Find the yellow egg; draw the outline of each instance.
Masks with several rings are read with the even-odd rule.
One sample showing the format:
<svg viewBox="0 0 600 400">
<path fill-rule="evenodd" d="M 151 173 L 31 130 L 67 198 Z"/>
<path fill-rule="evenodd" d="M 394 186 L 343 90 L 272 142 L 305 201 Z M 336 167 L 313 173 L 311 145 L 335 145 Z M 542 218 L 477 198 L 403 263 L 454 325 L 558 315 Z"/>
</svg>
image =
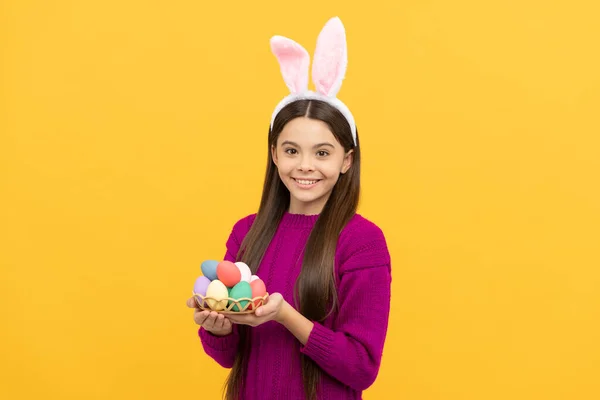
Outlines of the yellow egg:
<svg viewBox="0 0 600 400">
<path fill-rule="evenodd" d="M 206 292 L 206 297 L 209 297 L 213 299 L 207 299 L 206 301 L 212 310 L 219 311 L 225 309 L 227 305 L 228 301 L 228 289 L 221 281 L 217 280 L 213 280 L 208 286 Z"/>
</svg>

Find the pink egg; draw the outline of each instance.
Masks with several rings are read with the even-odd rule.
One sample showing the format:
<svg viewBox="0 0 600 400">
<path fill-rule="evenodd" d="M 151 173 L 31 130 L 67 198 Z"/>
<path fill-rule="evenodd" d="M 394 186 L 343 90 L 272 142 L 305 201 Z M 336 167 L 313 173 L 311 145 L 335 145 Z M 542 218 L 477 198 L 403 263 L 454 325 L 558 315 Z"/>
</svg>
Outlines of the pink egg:
<svg viewBox="0 0 600 400">
<path fill-rule="evenodd" d="M 266 292 L 266 287 L 264 282 L 259 278 L 250 282 L 250 286 L 252 290 L 252 298 L 261 297 L 265 296 Z M 256 300 L 250 305 L 249 309 L 251 309 L 260 305 L 261 304 L 261 300 Z"/>
<path fill-rule="evenodd" d="M 217 271 L 216 269 L 218 279 L 227 287 L 231 288 L 241 281 L 241 273 L 238 267 L 233 263 L 229 261 L 221 261 L 217 266 Z"/>
</svg>

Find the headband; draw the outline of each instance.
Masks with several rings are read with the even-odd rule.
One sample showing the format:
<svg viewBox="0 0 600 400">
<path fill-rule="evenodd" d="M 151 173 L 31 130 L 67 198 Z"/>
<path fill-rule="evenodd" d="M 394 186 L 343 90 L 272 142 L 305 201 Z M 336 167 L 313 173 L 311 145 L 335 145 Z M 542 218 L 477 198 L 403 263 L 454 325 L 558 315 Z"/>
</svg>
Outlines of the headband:
<svg viewBox="0 0 600 400">
<path fill-rule="evenodd" d="M 298 100 L 320 100 L 328 103 L 340 111 L 349 123 L 355 147 L 357 143 L 356 136 L 356 128 L 354 118 L 347 106 L 340 100 L 336 96 L 340 89 L 344 78 L 347 66 L 347 46 L 344 26 L 338 17 L 334 17 L 327 22 L 318 36 L 312 68 L 312 78 L 317 91 L 308 91 L 308 74 L 310 59 L 308 52 L 301 45 L 290 39 L 279 35 L 273 36 L 270 41 L 271 49 L 278 61 L 284 81 L 291 93 L 283 98 L 277 105 L 271 117 L 271 130 L 275 118 L 282 108 L 291 103 Z"/>
</svg>

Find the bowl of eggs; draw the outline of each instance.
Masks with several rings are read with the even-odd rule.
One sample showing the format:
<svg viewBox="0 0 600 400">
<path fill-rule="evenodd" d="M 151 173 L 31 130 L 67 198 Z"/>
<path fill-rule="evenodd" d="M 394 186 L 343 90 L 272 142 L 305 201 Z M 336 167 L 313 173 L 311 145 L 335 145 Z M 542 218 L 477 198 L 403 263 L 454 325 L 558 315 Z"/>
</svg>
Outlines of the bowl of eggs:
<svg viewBox="0 0 600 400">
<path fill-rule="evenodd" d="M 266 302 L 268 295 L 264 281 L 257 276 L 252 274 L 248 265 L 242 262 L 207 260 L 201 263 L 202 275 L 197 278 L 194 284 L 193 295 L 200 310 L 214 311 L 224 314 L 245 314 L 254 313 L 257 308 Z"/>
</svg>

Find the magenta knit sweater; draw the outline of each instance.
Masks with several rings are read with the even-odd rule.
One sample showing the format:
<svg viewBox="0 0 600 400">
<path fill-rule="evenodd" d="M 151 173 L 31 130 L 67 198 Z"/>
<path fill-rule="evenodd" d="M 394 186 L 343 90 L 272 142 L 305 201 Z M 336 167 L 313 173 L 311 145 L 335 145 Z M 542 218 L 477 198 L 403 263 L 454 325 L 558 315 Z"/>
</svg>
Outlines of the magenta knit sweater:
<svg viewBox="0 0 600 400">
<path fill-rule="evenodd" d="M 243 389 L 242 400 L 299 400 L 304 398 L 301 371 L 300 352 L 313 359 L 324 371 L 318 398 L 336 400 L 361 399 L 361 393 L 375 381 L 379 370 L 388 324 L 390 305 L 391 274 L 390 257 L 383 233 L 376 225 L 356 213 L 340 235 L 337 248 L 335 268 L 340 306 L 338 312 L 332 315 L 322 323 L 315 322 L 305 347 L 282 325 L 273 320 L 251 329 L 251 350 L 249 358 L 248 371 Z M 283 218 L 257 272 L 258 276 L 264 280 L 269 293 L 279 292 L 290 305 L 294 306 L 293 288 L 300 271 L 304 245 L 318 216 L 286 213 Z M 239 338 L 234 324 L 233 334 L 221 337 L 215 336 L 201 328 L 198 333 L 205 352 L 224 368 L 231 368 L 236 354 Z M 227 242 L 226 260 L 233 261 L 241 243 L 255 218 L 253 214 L 240 220 L 235 224 Z"/>
</svg>

